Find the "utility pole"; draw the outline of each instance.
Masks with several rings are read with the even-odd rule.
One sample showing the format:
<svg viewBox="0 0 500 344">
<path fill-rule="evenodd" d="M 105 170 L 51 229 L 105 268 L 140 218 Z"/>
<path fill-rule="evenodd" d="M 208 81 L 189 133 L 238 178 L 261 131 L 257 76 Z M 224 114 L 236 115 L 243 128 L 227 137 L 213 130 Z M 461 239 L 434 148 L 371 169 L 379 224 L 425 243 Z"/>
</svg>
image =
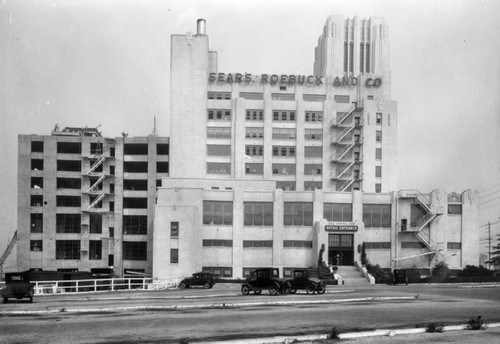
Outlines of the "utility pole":
<svg viewBox="0 0 500 344">
<path fill-rule="evenodd" d="M 489 220 L 488 225 L 488 269 L 491 269 L 491 224 Z"/>
</svg>

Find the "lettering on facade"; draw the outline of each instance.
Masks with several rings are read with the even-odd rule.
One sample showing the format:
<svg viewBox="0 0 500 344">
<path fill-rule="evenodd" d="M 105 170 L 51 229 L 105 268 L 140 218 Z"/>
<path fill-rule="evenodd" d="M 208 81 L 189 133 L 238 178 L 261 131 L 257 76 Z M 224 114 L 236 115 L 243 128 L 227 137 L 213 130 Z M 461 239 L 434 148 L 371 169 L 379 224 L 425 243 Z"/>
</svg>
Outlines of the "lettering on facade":
<svg viewBox="0 0 500 344">
<path fill-rule="evenodd" d="M 356 223 L 350 222 L 329 222 L 329 223 L 325 225 L 324 230 L 328 232 L 343 231 L 348 231 L 353 232 L 358 231 L 358 227 Z"/>
<path fill-rule="evenodd" d="M 260 84 L 269 84 L 273 85 L 278 84 L 286 84 L 291 85 L 295 84 L 302 85 L 323 85 L 324 78 L 312 75 L 307 76 L 303 75 L 287 75 L 283 74 L 279 75 L 275 74 L 260 74 Z M 255 80 L 255 76 L 250 73 L 209 73 L 209 83 L 219 82 L 220 83 L 249 83 Z M 353 87 L 358 85 L 358 77 L 351 77 L 343 76 L 342 78 L 336 77 L 333 82 L 333 87 Z M 380 87 L 382 84 L 382 78 L 367 78 L 364 85 L 367 87 Z"/>
</svg>

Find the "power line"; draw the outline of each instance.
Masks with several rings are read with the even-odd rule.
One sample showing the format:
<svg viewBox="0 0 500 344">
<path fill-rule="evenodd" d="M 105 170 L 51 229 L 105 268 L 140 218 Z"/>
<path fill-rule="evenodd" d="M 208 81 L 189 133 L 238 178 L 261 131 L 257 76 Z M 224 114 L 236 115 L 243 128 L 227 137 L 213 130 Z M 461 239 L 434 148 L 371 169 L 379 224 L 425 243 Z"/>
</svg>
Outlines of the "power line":
<svg viewBox="0 0 500 344">
<path fill-rule="evenodd" d="M 493 189 L 497 187 L 500 187 L 500 184 L 496 184 L 492 186 L 485 189 L 479 192 L 481 193 L 487 191 L 491 189 Z"/>
<path fill-rule="evenodd" d="M 481 205 L 494 201 L 498 199 L 500 199 L 500 196 L 499 196 L 497 197 L 496 197 L 492 199 L 485 201 L 479 204 L 480 205 Z"/>
<path fill-rule="evenodd" d="M 486 227 L 486 226 L 495 224 L 500 223 L 500 220 L 498 220 L 494 222 L 489 222 L 480 226 L 481 227 Z"/>
<path fill-rule="evenodd" d="M 500 193 L 500 190 L 496 190 L 498 191 L 495 191 L 491 193 L 486 194 L 484 195 L 480 194 L 480 198 L 489 196 L 490 195 L 497 194 L 495 193 Z"/>
</svg>

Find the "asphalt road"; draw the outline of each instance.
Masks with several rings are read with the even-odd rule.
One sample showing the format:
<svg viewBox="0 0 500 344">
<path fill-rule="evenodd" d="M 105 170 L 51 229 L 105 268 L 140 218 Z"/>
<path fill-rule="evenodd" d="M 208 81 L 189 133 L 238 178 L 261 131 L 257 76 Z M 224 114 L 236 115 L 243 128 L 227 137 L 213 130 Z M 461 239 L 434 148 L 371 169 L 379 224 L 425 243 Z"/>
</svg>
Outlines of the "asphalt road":
<svg viewBox="0 0 500 344">
<path fill-rule="evenodd" d="M 209 290 L 197 289 L 150 292 L 117 292 L 70 295 L 59 295 L 35 297 L 34 303 L 16 302 L 0 305 L 0 343 L 178 343 L 182 337 L 192 340 L 223 340 L 282 335 L 325 334 L 336 328 L 340 333 L 381 328 L 404 328 L 440 322 L 447 324 L 464 324 L 471 318 L 480 315 L 488 322 L 500 322 L 500 285 L 415 285 L 346 287 L 329 286 L 326 295 L 299 294 L 282 296 L 256 295 L 242 296 L 239 291 L 239 285 L 219 284 Z"/>
</svg>

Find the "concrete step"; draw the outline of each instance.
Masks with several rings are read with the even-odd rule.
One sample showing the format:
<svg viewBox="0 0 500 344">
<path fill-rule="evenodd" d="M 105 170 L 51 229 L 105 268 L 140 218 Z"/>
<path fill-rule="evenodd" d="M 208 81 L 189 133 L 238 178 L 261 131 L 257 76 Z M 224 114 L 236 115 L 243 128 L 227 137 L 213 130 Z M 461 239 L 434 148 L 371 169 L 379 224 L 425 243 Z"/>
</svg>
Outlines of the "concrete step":
<svg viewBox="0 0 500 344">
<path fill-rule="evenodd" d="M 341 276 L 344 285 L 369 285 L 368 281 L 363 275 L 355 266 L 338 266 L 338 268 L 337 273 Z"/>
</svg>

